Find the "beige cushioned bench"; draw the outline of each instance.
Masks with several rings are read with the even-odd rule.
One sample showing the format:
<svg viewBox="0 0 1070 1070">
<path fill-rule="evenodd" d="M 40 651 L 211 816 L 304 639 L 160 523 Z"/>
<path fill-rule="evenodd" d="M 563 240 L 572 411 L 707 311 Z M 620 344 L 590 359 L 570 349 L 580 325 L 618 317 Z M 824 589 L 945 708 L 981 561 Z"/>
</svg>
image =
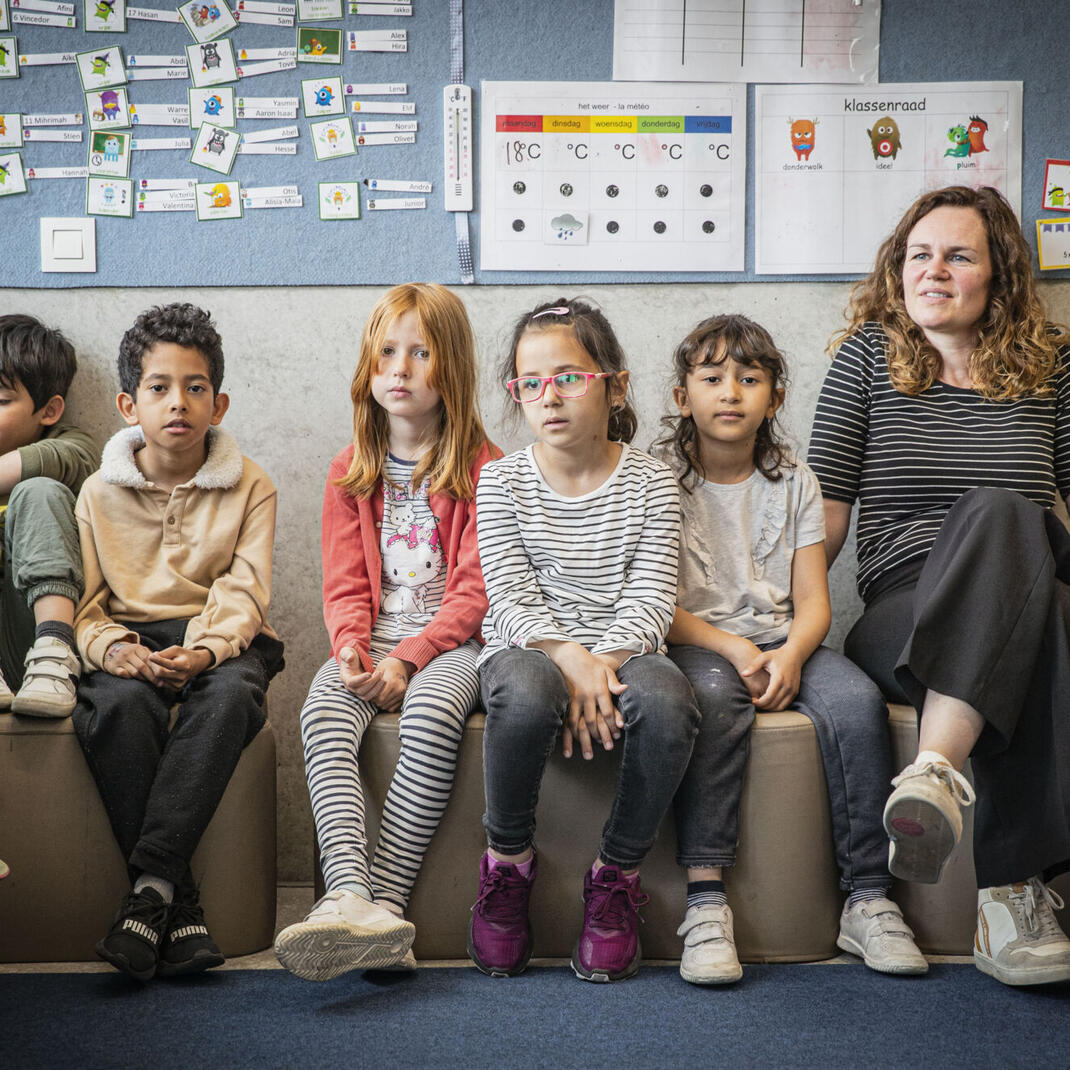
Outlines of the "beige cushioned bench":
<svg viewBox="0 0 1070 1070">
<path fill-rule="evenodd" d="M 129 889 L 126 868 L 69 718 L 54 720 L 21 717 L 0 713 L 0 856 L 11 866 L 11 874 L 0 882 L 0 962 L 95 960 L 94 944 L 105 934 L 124 893 Z M 244 752 L 219 807 L 192 860 L 211 932 L 225 955 L 234 956 L 261 950 L 272 943 L 276 909 L 276 868 L 275 741 L 268 723 Z"/>
<path fill-rule="evenodd" d="M 752 736 L 750 764 L 742 802 L 740 847 L 736 864 L 725 877 L 741 960 L 752 962 L 813 961 L 838 954 L 835 944 L 843 898 L 834 861 L 825 782 L 814 728 L 804 715 L 789 712 L 758 714 Z M 539 874 L 531 900 L 536 956 L 568 957 L 582 922 L 582 875 L 593 859 L 617 777 L 615 755 L 598 752 L 591 764 L 554 754 L 544 777 L 537 814 Z M 465 958 L 469 910 L 475 898 L 479 857 L 485 843 L 480 820 L 484 806 L 481 756 L 484 718 L 478 713 L 467 722 L 451 804 L 430 848 L 407 915 L 417 927 L 416 954 L 420 959 Z M 896 882 L 892 893 L 914 929 L 921 949 L 932 954 L 969 954 L 972 948 L 976 900 L 972 855 L 972 808 L 964 811 L 964 837 L 937 886 Z M 684 907 L 685 876 L 674 860 L 675 835 L 671 813 L 642 869 L 643 887 L 651 902 L 643 909 L 642 944 L 646 958 L 678 958 L 683 944 L 675 931 Z M 371 839 L 399 753 L 398 715 L 380 714 L 369 727 L 360 757 L 369 805 Z M 889 720 L 895 769 L 903 768 L 917 753 L 917 722 L 912 708 L 892 705 Z M 1054 888 L 1070 900 L 1070 875 L 1055 880 Z"/>
</svg>

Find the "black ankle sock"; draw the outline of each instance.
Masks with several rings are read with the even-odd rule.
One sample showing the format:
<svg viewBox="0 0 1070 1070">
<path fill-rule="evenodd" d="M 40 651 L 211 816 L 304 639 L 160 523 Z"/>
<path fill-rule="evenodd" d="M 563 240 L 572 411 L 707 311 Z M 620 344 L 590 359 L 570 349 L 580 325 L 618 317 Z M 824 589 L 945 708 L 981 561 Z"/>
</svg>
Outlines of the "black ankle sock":
<svg viewBox="0 0 1070 1070">
<path fill-rule="evenodd" d="M 73 627 L 64 622 L 53 620 L 47 620 L 36 625 L 35 632 L 35 640 L 46 636 L 56 638 L 64 642 L 73 649 L 75 648 L 75 639 Z"/>
<path fill-rule="evenodd" d="M 692 881 L 687 883 L 687 908 L 709 905 L 725 906 L 727 902 L 724 882 L 720 880 L 705 880 L 703 881 Z"/>
</svg>

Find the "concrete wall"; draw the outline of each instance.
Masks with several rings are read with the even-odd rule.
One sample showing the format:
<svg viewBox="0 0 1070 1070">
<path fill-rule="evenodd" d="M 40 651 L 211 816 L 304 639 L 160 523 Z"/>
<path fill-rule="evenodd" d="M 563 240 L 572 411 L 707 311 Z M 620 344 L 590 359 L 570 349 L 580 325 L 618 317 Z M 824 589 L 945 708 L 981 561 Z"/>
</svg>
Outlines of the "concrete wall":
<svg viewBox="0 0 1070 1070">
<path fill-rule="evenodd" d="M 352 434 L 348 388 L 363 322 L 384 288 L 99 289 L 60 291 L 0 289 L 0 310 L 28 312 L 63 330 L 77 347 L 81 367 L 69 400 L 71 416 L 102 441 L 121 426 L 113 401 L 118 388 L 114 368 L 118 340 L 137 314 L 149 305 L 187 299 L 210 310 L 218 323 L 227 357 L 225 388 L 233 399 L 225 423 L 247 453 L 269 472 L 280 491 L 272 621 L 287 645 L 287 667 L 271 687 L 271 710 L 279 744 L 279 879 L 309 880 L 312 870 L 312 829 L 299 740 L 298 713 L 309 681 L 329 651 L 320 598 L 319 512 L 327 463 Z M 490 434 L 507 452 L 527 442 L 524 423 L 507 423 L 493 372 L 514 318 L 543 300 L 582 295 L 598 301 L 617 331 L 628 356 L 642 425 L 635 444 L 648 446 L 669 403 L 669 360 L 673 347 L 696 321 L 715 312 L 741 312 L 763 323 L 788 355 L 792 375 L 784 421 L 799 448 L 804 450 L 818 391 L 828 362 L 823 350 L 830 333 L 841 324 L 848 286 L 843 283 L 750 283 L 605 286 L 532 286 L 459 288 L 477 333 L 483 387 L 482 409 Z M 831 574 L 834 620 L 830 642 L 839 643 L 858 611 L 852 541 Z M 1043 284 L 1051 318 L 1070 322 L 1070 282 Z"/>
</svg>

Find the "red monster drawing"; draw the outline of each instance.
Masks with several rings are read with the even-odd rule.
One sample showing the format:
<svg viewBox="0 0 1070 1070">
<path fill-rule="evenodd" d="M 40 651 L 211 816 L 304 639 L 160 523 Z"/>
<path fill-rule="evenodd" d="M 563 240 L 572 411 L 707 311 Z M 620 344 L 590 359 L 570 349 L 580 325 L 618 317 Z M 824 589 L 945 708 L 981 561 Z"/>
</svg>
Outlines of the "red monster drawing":
<svg viewBox="0 0 1070 1070">
<path fill-rule="evenodd" d="M 798 160 L 808 160 L 815 144 L 815 125 L 820 120 L 797 120 L 789 119 L 792 148 Z"/>
<path fill-rule="evenodd" d="M 969 141 L 969 155 L 973 155 L 985 151 L 989 151 L 987 147 L 984 143 L 984 138 L 988 130 L 988 126 L 987 122 L 976 116 L 971 116 L 968 129 Z"/>
</svg>

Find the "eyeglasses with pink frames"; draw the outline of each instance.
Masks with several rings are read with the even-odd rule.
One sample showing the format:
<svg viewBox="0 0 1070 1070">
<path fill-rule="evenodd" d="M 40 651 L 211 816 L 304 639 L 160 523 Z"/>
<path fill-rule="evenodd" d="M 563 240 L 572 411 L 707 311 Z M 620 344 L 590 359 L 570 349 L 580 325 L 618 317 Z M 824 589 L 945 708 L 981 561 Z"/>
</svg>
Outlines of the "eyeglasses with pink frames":
<svg viewBox="0 0 1070 1070">
<path fill-rule="evenodd" d="M 554 376 L 544 377 L 532 376 L 513 379 L 506 383 L 506 387 L 511 396 L 516 402 L 525 404 L 536 402 L 542 398 L 547 386 L 551 384 L 555 393 L 559 398 L 572 399 L 583 397 L 587 393 L 591 380 L 599 380 L 613 377 L 616 372 L 564 372 Z"/>
</svg>

